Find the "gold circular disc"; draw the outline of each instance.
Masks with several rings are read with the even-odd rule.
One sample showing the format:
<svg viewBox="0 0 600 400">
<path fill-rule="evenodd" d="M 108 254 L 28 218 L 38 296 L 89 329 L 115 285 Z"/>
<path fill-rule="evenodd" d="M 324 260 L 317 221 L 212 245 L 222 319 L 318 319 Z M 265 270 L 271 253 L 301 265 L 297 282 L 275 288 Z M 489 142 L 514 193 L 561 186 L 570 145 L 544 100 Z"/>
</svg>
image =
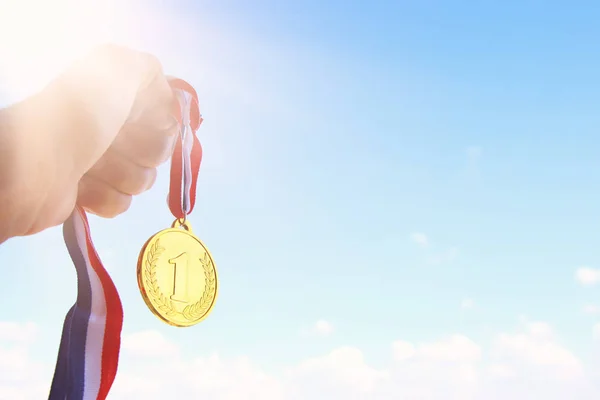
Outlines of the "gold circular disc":
<svg viewBox="0 0 600 400">
<path fill-rule="evenodd" d="M 157 233 L 146 242 L 141 251 L 138 259 L 137 274 L 138 284 L 143 298 L 148 307 L 158 318 L 171 325 L 179 327 L 186 327 L 194 325 L 205 319 L 215 305 L 218 289 L 218 282 L 216 268 L 210 253 L 201 240 L 194 236 L 188 222 L 181 224 L 176 220 L 172 228 L 163 230 Z"/>
</svg>

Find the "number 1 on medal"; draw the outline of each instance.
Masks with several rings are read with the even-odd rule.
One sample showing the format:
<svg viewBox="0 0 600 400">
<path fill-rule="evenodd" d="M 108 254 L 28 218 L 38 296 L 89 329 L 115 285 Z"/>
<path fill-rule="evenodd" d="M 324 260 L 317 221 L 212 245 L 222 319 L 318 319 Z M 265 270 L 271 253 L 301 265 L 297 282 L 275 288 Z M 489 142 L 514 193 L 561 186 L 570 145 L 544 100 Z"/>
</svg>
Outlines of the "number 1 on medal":
<svg viewBox="0 0 600 400">
<path fill-rule="evenodd" d="M 189 257 L 187 253 L 183 252 L 178 256 L 169 260 L 168 262 L 173 265 L 173 291 L 171 297 L 172 300 L 184 303 L 188 303 L 188 293 Z"/>
</svg>

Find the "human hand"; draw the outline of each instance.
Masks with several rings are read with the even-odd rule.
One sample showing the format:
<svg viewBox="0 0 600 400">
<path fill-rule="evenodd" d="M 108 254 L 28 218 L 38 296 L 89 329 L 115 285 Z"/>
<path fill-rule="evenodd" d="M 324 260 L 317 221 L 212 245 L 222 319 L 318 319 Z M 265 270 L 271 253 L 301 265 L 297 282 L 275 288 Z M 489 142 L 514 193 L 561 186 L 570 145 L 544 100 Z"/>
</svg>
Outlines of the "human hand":
<svg viewBox="0 0 600 400">
<path fill-rule="evenodd" d="M 156 179 L 156 167 L 170 158 L 177 135 L 177 121 L 171 113 L 174 96 L 158 60 L 150 55 L 115 46 L 104 46 L 95 50 L 70 68 L 39 94 L 15 106 L 10 115 L 17 137 L 12 142 L 11 164 L 12 168 L 9 190 L 1 194 L 11 196 L 11 209 L 16 210 L 11 231 L 3 236 L 28 235 L 64 222 L 77 204 L 92 213 L 105 217 L 113 217 L 127 210 L 133 196 L 149 189 Z"/>
</svg>

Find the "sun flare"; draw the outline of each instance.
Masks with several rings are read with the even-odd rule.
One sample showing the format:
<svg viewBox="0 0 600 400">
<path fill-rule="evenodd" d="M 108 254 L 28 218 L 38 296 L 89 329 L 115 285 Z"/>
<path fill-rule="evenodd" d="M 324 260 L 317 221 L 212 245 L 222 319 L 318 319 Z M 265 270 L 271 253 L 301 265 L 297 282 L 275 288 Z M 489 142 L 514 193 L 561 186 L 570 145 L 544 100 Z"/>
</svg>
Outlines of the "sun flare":
<svg viewBox="0 0 600 400">
<path fill-rule="evenodd" d="M 119 34 L 115 21 L 116 15 L 122 15 L 125 8 L 124 2 L 118 4 L 116 0 L 102 1 L 78 0 L 0 0 L 0 7 L 0 85 L 0 93 L 9 97 L 20 97 L 34 91 L 54 76 L 72 60 L 89 50 L 93 45 L 107 41 Z"/>
</svg>

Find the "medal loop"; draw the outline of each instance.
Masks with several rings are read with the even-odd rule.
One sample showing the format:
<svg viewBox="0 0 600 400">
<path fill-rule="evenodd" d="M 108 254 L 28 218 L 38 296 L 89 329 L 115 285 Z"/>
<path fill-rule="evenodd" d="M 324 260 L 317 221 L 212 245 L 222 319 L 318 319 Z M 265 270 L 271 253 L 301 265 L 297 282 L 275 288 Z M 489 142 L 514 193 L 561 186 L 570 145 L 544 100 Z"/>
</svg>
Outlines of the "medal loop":
<svg viewBox="0 0 600 400">
<path fill-rule="evenodd" d="M 192 227 L 190 222 L 188 220 L 184 219 L 177 219 L 172 223 L 171 228 L 181 228 L 189 232 L 193 231 L 192 230 Z"/>
</svg>

